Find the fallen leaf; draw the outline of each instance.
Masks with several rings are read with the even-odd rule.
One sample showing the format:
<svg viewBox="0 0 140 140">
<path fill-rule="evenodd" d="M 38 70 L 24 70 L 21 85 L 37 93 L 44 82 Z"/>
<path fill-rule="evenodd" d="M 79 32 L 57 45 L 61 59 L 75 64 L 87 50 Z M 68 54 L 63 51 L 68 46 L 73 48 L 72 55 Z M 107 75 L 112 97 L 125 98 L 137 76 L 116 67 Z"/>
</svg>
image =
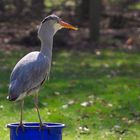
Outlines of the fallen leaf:
<svg viewBox="0 0 140 140">
<path fill-rule="evenodd" d="M 62 106 L 63 109 L 67 109 L 68 108 L 68 104 L 66 104 Z"/>
<path fill-rule="evenodd" d="M 82 107 L 86 107 L 90 105 L 90 103 L 88 102 L 82 102 L 81 105 Z"/>
<path fill-rule="evenodd" d="M 51 115 L 51 112 L 47 112 L 47 115 Z"/>
<path fill-rule="evenodd" d="M 104 66 L 105 68 L 109 68 L 109 64 L 105 63 Z"/>
<path fill-rule="evenodd" d="M 95 99 L 95 95 L 91 95 L 87 97 L 89 98 L 87 99 Z"/>
<path fill-rule="evenodd" d="M 80 131 L 80 134 L 89 134 L 90 133 L 90 129 L 86 126 L 81 126 L 77 129 Z"/>
<path fill-rule="evenodd" d="M 101 55 L 101 52 L 98 50 L 95 52 L 97 56 Z"/>
<path fill-rule="evenodd" d="M 113 104 L 109 103 L 106 105 L 111 108 L 112 106 L 113 108 Z"/>
<path fill-rule="evenodd" d="M 132 120 L 128 120 L 127 122 L 129 125 L 134 123 L 136 121 Z"/>
<path fill-rule="evenodd" d="M 72 105 L 76 102 L 74 100 L 70 100 L 69 102 L 68 100 L 68 105 Z"/>
<path fill-rule="evenodd" d="M 59 96 L 60 94 L 60 92 L 56 92 L 58 91 L 54 92 L 54 95 Z"/>
<path fill-rule="evenodd" d="M 4 108 L 4 106 L 2 105 L 0 105 L 0 109 L 3 110 Z"/>
</svg>

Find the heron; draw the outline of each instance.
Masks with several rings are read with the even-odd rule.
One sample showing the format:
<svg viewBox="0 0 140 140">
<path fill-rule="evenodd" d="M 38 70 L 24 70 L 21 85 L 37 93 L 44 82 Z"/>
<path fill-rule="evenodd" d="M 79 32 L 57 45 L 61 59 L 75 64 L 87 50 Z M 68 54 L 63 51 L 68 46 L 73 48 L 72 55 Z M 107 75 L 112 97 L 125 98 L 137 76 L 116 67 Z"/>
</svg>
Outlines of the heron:
<svg viewBox="0 0 140 140">
<path fill-rule="evenodd" d="M 38 95 L 40 88 L 45 81 L 49 78 L 51 67 L 52 58 L 53 38 L 56 32 L 61 29 L 64 28 L 75 30 L 77 30 L 77 28 L 70 24 L 64 21 L 56 15 L 52 14 L 44 18 L 42 22 L 40 24 L 38 31 L 38 38 L 40 39 L 41 43 L 41 47 L 40 51 L 35 51 L 31 52 L 26 55 L 21 59 L 18 62 L 13 69 L 12 74 L 11 72 L 9 87 L 9 91 L 7 99 L 10 101 L 19 101 L 20 103 L 20 122 L 18 127 L 22 127 L 24 130 L 23 117 L 22 119 L 23 114 L 24 98 L 31 95 L 34 95 L 34 101 L 35 107 L 37 111 L 39 120 L 40 128 L 44 125 L 43 124 L 39 111 L 38 104 Z"/>
</svg>

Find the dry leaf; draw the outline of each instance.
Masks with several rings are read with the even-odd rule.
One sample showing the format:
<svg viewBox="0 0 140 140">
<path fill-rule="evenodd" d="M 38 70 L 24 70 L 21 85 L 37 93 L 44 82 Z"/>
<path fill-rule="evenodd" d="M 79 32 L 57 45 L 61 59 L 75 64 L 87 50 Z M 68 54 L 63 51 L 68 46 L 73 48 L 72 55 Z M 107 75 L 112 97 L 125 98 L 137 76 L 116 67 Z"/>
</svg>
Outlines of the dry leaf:
<svg viewBox="0 0 140 140">
<path fill-rule="evenodd" d="M 55 90 L 54 95 L 59 96 L 60 94 L 61 93 L 56 91 Z"/>
<path fill-rule="evenodd" d="M 67 109 L 68 108 L 68 104 L 66 104 L 62 106 L 63 109 Z"/>
</svg>

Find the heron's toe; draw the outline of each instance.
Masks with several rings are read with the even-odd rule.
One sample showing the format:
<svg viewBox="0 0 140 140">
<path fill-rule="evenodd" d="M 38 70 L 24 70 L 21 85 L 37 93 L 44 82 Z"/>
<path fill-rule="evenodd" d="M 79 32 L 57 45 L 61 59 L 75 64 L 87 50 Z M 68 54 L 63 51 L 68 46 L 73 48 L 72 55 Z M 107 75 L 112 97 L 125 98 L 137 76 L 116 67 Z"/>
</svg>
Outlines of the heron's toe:
<svg viewBox="0 0 140 140">
<path fill-rule="evenodd" d="M 41 122 L 40 125 L 39 130 L 41 131 L 44 127 L 48 127 L 46 126 L 48 125 Z"/>
<path fill-rule="evenodd" d="M 24 125 L 25 124 L 21 123 L 17 126 L 16 131 L 16 135 L 18 135 L 18 130 L 21 128 L 24 133 Z"/>
</svg>

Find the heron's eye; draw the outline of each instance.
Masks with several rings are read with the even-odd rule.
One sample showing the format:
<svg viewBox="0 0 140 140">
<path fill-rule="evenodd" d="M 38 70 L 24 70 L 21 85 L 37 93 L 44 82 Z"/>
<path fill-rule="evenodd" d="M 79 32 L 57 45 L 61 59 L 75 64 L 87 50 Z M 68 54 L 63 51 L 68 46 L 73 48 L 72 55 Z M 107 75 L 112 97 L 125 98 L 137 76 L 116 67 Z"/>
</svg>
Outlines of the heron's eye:
<svg viewBox="0 0 140 140">
<path fill-rule="evenodd" d="M 61 19 L 59 17 L 57 20 L 57 23 L 60 23 Z"/>
</svg>

